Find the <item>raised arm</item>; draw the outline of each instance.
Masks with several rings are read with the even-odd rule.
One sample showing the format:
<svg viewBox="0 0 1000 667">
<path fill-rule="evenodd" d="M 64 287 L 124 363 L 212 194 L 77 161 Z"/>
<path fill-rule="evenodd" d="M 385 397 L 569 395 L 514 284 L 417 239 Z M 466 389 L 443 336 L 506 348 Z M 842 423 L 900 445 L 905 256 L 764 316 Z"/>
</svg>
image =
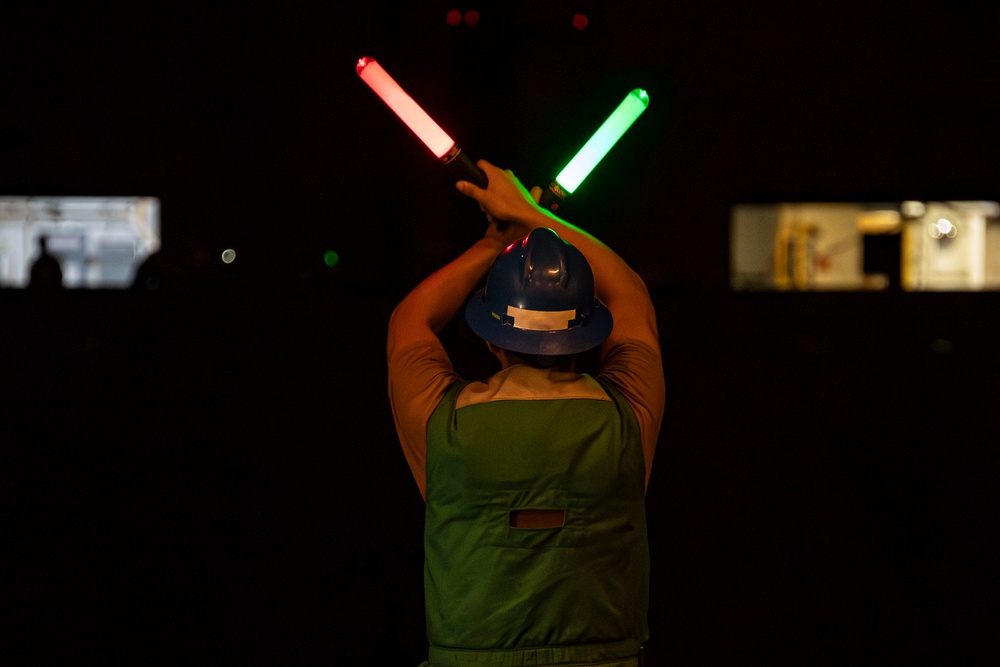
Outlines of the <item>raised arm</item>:
<svg viewBox="0 0 1000 667">
<path fill-rule="evenodd" d="M 610 336 L 601 344 L 601 374 L 615 385 L 632 406 L 642 432 L 647 487 L 664 411 L 665 383 L 654 308 L 645 284 L 620 256 L 595 237 L 556 216 L 535 204 L 540 190 L 527 191 L 510 170 L 502 170 L 481 159 L 478 164 L 488 177 L 488 185 L 485 190 L 463 180 L 455 184 L 460 192 L 478 201 L 492 223 L 504 221 L 530 228 L 550 227 L 583 253 L 592 268 L 598 298 L 608 307 L 614 318 L 614 326 Z"/>
<path fill-rule="evenodd" d="M 522 226 L 490 224 L 485 235 L 459 256 L 420 282 L 396 307 L 390 319 L 387 335 L 388 389 L 394 420 L 403 451 L 421 494 L 425 495 L 426 425 L 431 414 L 448 389 L 459 379 L 437 335 L 464 305 L 466 298 L 479 285 L 502 248 L 528 232 Z"/>
<path fill-rule="evenodd" d="M 531 231 L 520 224 L 500 225 L 491 222 L 485 235 L 459 256 L 424 279 L 398 304 L 390 320 L 388 335 L 389 349 L 403 347 L 410 343 L 422 340 L 436 340 L 437 335 L 465 304 L 465 300 L 484 278 L 496 257 L 507 245 Z"/>
<path fill-rule="evenodd" d="M 491 221 L 505 221 L 531 229 L 548 226 L 581 251 L 589 262 L 594 275 L 598 298 L 609 308 L 615 319 L 615 326 L 605 348 L 625 339 L 639 340 L 659 350 L 658 334 L 654 311 L 647 288 L 642 280 L 617 253 L 592 235 L 563 220 L 546 209 L 539 207 L 533 194 L 527 190 L 510 170 L 501 170 L 483 159 L 477 164 L 487 175 L 489 182 L 487 189 L 482 189 L 467 181 L 459 181 L 456 186 L 460 192 L 478 201 Z"/>
</svg>

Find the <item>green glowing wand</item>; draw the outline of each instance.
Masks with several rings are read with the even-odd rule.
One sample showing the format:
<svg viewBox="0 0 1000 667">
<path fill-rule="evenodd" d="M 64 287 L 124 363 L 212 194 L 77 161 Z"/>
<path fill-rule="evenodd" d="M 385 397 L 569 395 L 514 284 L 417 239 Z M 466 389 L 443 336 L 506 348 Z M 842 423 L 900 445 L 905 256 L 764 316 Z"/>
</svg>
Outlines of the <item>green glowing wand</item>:
<svg viewBox="0 0 1000 667">
<path fill-rule="evenodd" d="M 543 207 L 554 211 L 558 209 L 560 203 L 570 195 L 591 172 L 648 106 L 649 98 L 645 90 L 637 89 L 631 91 L 608 118 L 562 170 L 541 196 L 539 204 Z"/>
</svg>

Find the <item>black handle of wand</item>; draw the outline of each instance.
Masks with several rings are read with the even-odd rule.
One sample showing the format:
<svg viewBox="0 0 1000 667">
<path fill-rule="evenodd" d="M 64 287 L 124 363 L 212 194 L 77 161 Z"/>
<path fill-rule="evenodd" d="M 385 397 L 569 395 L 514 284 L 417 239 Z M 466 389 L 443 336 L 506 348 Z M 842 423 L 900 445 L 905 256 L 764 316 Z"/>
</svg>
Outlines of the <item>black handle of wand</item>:
<svg viewBox="0 0 1000 667">
<path fill-rule="evenodd" d="M 542 193 L 539 202 L 539 206 L 555 213 L 565 201 L 568 195 L 564 189 L 556 182 L 552 182 Z"/>
<path fill-rule="evenodd" d="M 460 148 L 456 144 L 448 154 L 441 158 L 444 163 L 459 171 L 459 179 L 469 181 L 481 188 L 485 189 L 488 184 L 488 180 L 484 172 L 476 165 L 474 160 Z"/>
</svg>

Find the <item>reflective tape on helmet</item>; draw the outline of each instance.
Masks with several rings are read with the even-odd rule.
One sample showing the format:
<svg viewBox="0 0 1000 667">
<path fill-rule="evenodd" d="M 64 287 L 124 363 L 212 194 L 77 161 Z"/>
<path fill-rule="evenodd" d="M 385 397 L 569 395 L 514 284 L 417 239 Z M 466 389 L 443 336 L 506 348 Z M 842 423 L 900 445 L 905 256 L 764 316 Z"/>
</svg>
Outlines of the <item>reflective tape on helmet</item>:
<svg viewBox="0 0 1000 667">
<path fill-rule="evenodd" d="M 576 309 L 557 311 L 544 311 L 532 310 L 508 305 L 506 316 L 512 319 L 512 323 L 515 328 L 536 331 L 553 331 L 566 330 L 570 328 L 570 322 L 576 319 L 577 313 Z"/>
</svg>

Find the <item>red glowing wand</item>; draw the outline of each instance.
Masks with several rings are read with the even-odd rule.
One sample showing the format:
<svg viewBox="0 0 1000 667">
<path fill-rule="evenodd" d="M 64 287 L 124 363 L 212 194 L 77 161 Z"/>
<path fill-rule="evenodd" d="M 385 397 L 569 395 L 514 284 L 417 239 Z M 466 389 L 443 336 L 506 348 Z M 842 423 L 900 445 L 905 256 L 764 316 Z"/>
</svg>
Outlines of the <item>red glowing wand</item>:
<svg viewBox="0 0 1000 667">
<path fill-rule="evenodd" d="M 446 164 L 457 164 L 466 174 L 463 180 L 468 180 L 483 188 L 487 187 L 487 179 L 484 173 L 475 163 L 456 143 L 396 82 L 375 60 L 369 57 L 362 57 L 357 64 L 357 72 L 362 79 L 393 111 L 440 160 Z"/>
</svg>

